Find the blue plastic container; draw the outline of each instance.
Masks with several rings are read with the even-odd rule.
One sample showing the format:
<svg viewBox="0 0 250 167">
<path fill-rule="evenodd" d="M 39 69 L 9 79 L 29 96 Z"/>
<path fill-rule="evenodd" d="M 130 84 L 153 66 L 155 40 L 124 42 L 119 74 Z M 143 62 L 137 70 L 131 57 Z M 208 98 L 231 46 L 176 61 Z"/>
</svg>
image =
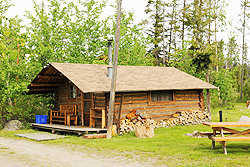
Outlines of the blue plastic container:
<svg viewBox="0 0 250 167">
<path fill-rule="evenodd" d="M 36 123 L 39 124 L 47 124 L 47 117 L 49 116 L 45 115 L 36 115 Z"/>
</svg>

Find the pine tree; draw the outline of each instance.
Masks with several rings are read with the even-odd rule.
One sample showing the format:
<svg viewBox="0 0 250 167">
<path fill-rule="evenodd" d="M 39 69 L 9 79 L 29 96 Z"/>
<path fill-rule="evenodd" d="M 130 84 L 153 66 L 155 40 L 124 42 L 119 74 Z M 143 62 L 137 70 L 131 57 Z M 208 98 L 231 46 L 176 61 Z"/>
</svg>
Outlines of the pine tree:
<svg viewBox="0 0 250 167">
<path fill-rule="evenodd" d="M 147 32 L 147 33 L 151 38 L 151 42 L 152 44 L 150 49 L 149 52 L 151 52 L 155 59 L 155 64 L 159 64 L 159 60 L 162 54 L 163 36 L 162 37 L 163 31 L 163 25 L 164 17 L 163 8 L 164 2 L 163 4 L 162 0 L 148 0 L 148 3 L 145 10 L 146 14 L 150 14 L 150 18 L 152 22 L 152 25 Z"/>
<path fill-rule="evenodd" d="M 241 67 L 241 84 L 240 99 L 242 100 L 243 96 L 242 98 L 243 92 L 243 86 L 244 78 L 243 80 L 244 74 L 244 62 L 245 62 L 247 58 L 246 53 L 247 53 L 246 44 L 245 38 L 247 25 L 250 14 L 249 10 L 250 5 L 250 1 L 248 0 L 245 0 L 241 1 L 241 9 L 243 10 L 240 16 L 243 18 L 239 20 L 242 24 L 241 30 L 242 36 L 242 53 L 241 62 L 242 60 Z"/>
</svg>

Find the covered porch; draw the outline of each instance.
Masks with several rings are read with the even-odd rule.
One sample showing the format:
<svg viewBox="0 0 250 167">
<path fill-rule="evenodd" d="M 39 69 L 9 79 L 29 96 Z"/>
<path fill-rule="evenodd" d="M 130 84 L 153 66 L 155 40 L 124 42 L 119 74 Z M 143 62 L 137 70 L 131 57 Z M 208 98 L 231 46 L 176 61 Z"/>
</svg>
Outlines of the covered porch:
<svg viewBox="0 0 250 167">
<path fill-rule="evenodd" d="M 27 94 L 52 94 L 54 98 L 54 106 L 48 114 L 48 121 L 51 126 L 55 125 L 60 127 L 64 125 L 72 126 L 65 129 L 72 128 L 79 126 L 80 129 L 85 128 L 92 128 L 99 127 L 103 129 L 106 127 L 107 113 L 107 98 L 104 93 L 98 94 L 97 96 L 93 96 L 95 91 L 82 91 L 86 89 L 80 88 L 84 85 L 88 85 L 90 83 L 79 83 L 79 75 L 75 72 L 64 67 L 63 64 L 57 63 L 59 64 L 50 64 L 43 69 L 34 79 L 28 87 L 29 91 Z M 71 68 L 78 69 L 78 65 L 73 63 Z M 79 130 L 85 132 L 90 131 L 85 129 L 83 130 Z M 41 125 L 42 129 L 46 126 Z M 85 82 L 86 78 L 81 81 Z M 95 99 L 98 102 L 94 103 Z M 48 128 L 48 123 L 46 127 Z M 49 128 L 54 129 L 53 127 Z"/>
</svg>

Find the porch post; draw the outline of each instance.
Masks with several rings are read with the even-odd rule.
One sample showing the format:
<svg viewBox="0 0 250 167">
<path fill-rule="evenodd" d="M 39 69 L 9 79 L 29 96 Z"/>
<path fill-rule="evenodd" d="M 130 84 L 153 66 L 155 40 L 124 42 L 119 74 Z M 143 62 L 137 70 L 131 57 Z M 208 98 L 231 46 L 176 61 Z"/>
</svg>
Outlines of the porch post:
<svg viewBox="0 0 250 167">
<path fill-rule="evenodd" d="M 82 91 L 81 92 L 81 111 L 82 117 L 81 118 L 82 126 L 84 126 L 84 114 L 83 116 L 84 112 L 84 95 Z"/>
<path fill-rule="evenodd" d="M 207 90 L 207 98 L 206 98 L 207 112 L 209 113 L 210 117 L 211 120 L 211 113 L 210 100 L 210 92 L 208 88 Z"/>
</svg>

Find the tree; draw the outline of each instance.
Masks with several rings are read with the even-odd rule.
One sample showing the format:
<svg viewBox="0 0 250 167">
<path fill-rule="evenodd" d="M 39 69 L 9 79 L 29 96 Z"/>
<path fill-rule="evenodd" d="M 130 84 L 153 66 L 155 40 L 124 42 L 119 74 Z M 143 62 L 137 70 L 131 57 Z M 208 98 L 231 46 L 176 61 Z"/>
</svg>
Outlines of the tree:
<svg viewBox="0 0 250 167">
<path fill-rule="evenodd" d="M 38 66 L 42 67 L 51 62 L 60 62 L 83 63 L 92 63 L 95 58 L 95 56 L 103 54 L 103 48 L 105 46 L 105 39 L 107 39 L 107 34 L 105 25 L 106 21 L 101 21 L 99 18 L 105 5 L 105 1 L 100 3 L 93 0 L 89 0 L 84 2 L 80 1 L 76 4 L 63 1 L 52 0 L 48 0 L 47 8 L 48 8 L 48 13 L 46 13 L 41 5 L 34 3 L 35 12 L 35 16 L 28 12 L 27 13 L 27 18 L 30 19 L 31 23 L 27 28 L 29 34 L 28 47 L 30 51 L 30 57 L 34 63 L 37 62 Z M 80 5 L 82 9 L 78 9 Z"/>
<path fill-rule="evenodd" d="M 28 61 L 26 55 L 26 49 L 25 45 L 27 40 L 27 33 L 21 33 L 21 28 L 24 28 L 20 25 L 21 21 L 17 16 L 13 18 L 7 18 L 5 15 L 6 12 L 11 6 L 7 0 L 1 0 L 0 3 L 0 66 L 0 129 L 6 121 L 13 119 L 18 119 L 22 121 L 34 121 L 34 117 L 36 110 L 30 111 L 25 104 L 32 104 L 38 108 L 39 104 L 34 104 L 33 97 L 34 96 L 27 97 L 21 96 L 25 92 L 29 81 L 28 68 Z M 33 119 L 26 113 L 33 113 Z M 32 108 L 31 105 L 29 108 Z"/>
<path fill-rule="evenodd" d="M 238 48 L 239 46 L 236 41 L 236 38 L 234 34 L 231 34 L 228 40 L 227 49 L 226 67 L 224 68 L 231 70 L 233 67 L 238 66 L 239 58 L 239 48 Z"/>
<path fill-rule="evenodd" d="M 148 37 L 144 37 L 143 32 L 144 28 L 142 26 L 133 24 L 133 13 L 129 12 L 130 13 L 126 13 L 124 10 L 122 13 L 121 25 L 120 44 L 119 55 L 119 59 L 118 61 L 119 65 L 138 65 L 140 66 L 153 65 L 153 58 L 151 53 L 147 53 L 146 50 L 150 40 L 149 39 Z M 113 33 L 114 31 L 115 23 L 113 20 Z"/>
<path fill-rule="evenodd" d="M 243 17 L 240 21 L 242 24 L 241 33 L 242 31 L 242 54 L 241 61 L 242 59 L 241 68 L 241 84 L 240 99 L 242 100 L 243 91 L 243 87 L 244 81 L 243 82 L 244 72 L 244 62 L 245 62 L 247 58 L 246 53 L 247 52 L 246 47 L 245 37 L 246 33 L 246 29 L 248 25 L 247 25 L 250 14 L 249 12 L 250 2 L 250 1 L 246 0 L 242 1 L 241 2 L 241 9 L 243 10 L 240 16 Z"/>
<path fill-rule="evenodd" d="M 164 17 L 163 8 L 164 2 L 163 4 L 162 0 L 148 0 L 148 3 L 145 10 L 146 14 L 151 14 L 150 17 L 150 18 L 152 22 L 152 26 L 147 32 L 147 33 L 151 39 L 151 44 L 149 52 L 150 54 L 151 52 L 155 59 L 155 64 L 159 64 L 159 60 L 162 54 L 162 49 L 163 35 L 162 37 L 163 31 L 163 25 Z"/>
</svg>

